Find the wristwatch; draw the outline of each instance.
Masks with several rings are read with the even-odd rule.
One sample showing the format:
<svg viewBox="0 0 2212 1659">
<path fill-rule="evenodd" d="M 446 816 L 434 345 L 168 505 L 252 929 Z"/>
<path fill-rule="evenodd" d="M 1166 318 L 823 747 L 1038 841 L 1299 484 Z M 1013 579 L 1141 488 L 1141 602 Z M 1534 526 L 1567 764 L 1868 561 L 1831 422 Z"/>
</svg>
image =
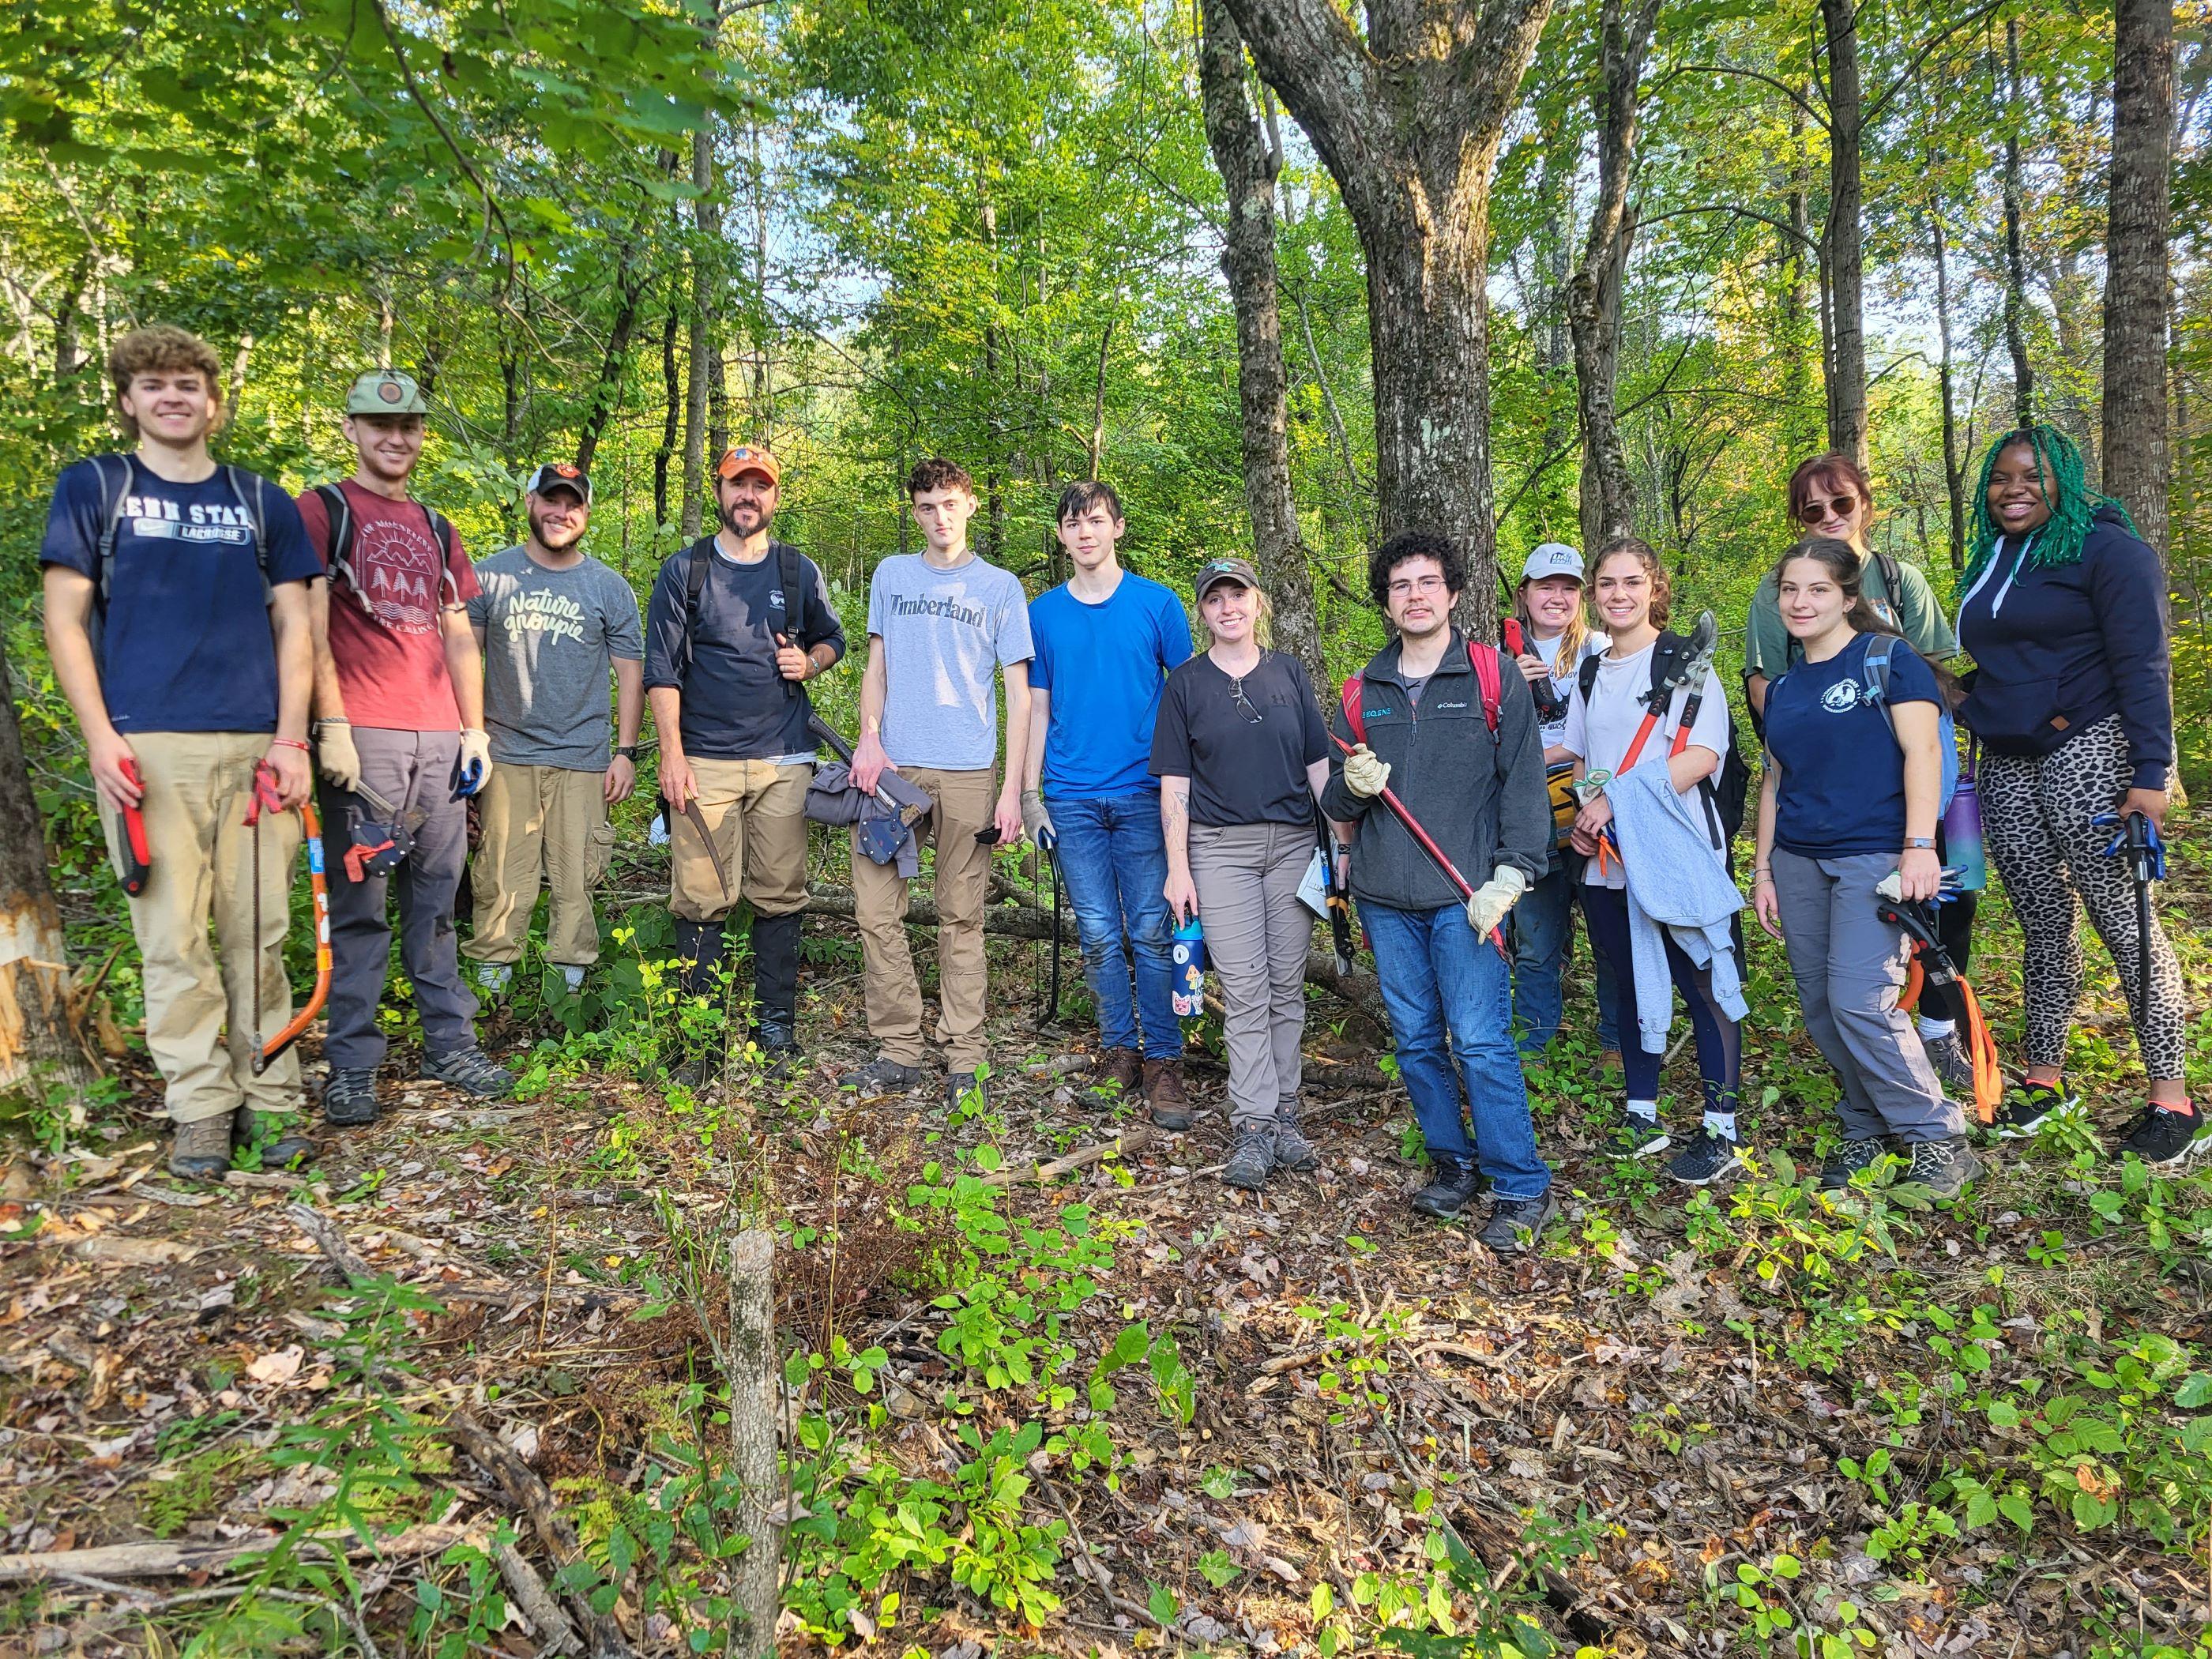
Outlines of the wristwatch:
<svg viewBox="0 0 2212 1659">
<path fill-rule="evenodd" d="M 630 762 L 635 764 L 638 757 L 638 746 L 635 744 L 619 745 L 615 751 L 617 756 Z"/>
<path fill-rule="evenodd" d="M 1906 837 L 1905 846 L 1906 850 L 1933 850 L 1936 844 L 1931 837 Z"/>
</svg>

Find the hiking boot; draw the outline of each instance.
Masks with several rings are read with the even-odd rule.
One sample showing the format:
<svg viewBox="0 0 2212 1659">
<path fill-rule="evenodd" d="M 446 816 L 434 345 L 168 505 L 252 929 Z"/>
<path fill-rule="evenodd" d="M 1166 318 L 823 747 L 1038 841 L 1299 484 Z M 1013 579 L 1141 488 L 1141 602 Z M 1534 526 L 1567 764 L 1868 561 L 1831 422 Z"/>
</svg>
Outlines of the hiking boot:
<svg viewBox="0 0 2212 1659">
<path fill-rule="evenodd" d="M 325 1122 L 334 1127 L 357 1127 L 374 1122 L 380 1111 L 375 1089 L 374 1068 L 343 1069 L 331 1068 L 320 1095 Z"/>
<path fill-rule="evenodd" d="M 504 995 L 510 987 L 514 972 L 513 964 L 480 962 L 472 964 L 475 988 L 487 996 L 495 998 Z"/>
<path fill-rule="evenodd" d="M 1091 1092 L 1103 1102 L 1120 1101 L 1133 1102 L 1140 1097 L 1143 1064 L 1137 1051 L 1127 1048 L 1117 1047 L 1106 1048 L 1102 1054 Z"/>
<path fill-rule="evenodd" d="M 1238 1127 L 1231 1151 L 1221 1173 L 1224 1183 L 1248 1190 L 1262 1188 L 1275 1163 L 1275 1135 L 1273 1124 Z"/>
<path fill-rule="evenodd" d="M 560 969 L 564 985 L 568 994 L 574 995 L 580 994 L 584 985 L 587 970 L 585 966 L 574 964 L 563 964 Z"/>
<path fill-rule="evenodd" d="M 1923 1051 L 1941 1082 L 1947 1089 L 1971 1090 L 1974 1081 L 1972 1064 L 1958 1035 L 1954 1032 L 1937 1037 L 1922 1039 Z"/>
<path fill-rule="evenodd" d="M 763 1012 L 758 1021 L 756 1040 L 762 1050 L 775 1061 L 787 1061 L 798 1054 L 799 1045 L 794 1024 L 788 1019 L 771 1012 Z"/>
<path fill-rule="evenodd" d="M 1602 1081 L 1608 1073 L 1620 1073 L 1625 1068 L 1621 1052 L 1616 1048 L 1606 1048 L 1601 1050 L 1589 1073 L 1592 1081 Z"/>
<path fill-rule="evenodd" d="M 948 1112 L 959 1109 L 973 1099 L 974 1104 L 971 1109 L 978 1109 L 988 1104 L 988 1091 L 984 1079 L 975 1071 L 957 1071 L 948 1073 L 945 1091 L 945 1103 Z"/>
<path fill-rule="evenodd" d="M 793 912 L 775 915 L 755 915 L 749 935 L 753 954 L 753 980 L 756 1009 L 762 1047 L 774 1056 L 784 1057 L 796 1049 L 797 994 L 804 913 Z M 785 1040 L 778 1043 L 769 1042 L 771 1029 L 781 1030 Z"/>
<path fill-rule="evenodd" d="M 1624 1109 L 1609 1132 L 1610 1151 L 1620 1157 L 1651 1157 L 1668 1150 L 1672 1139 L 1656 1117 L 1647 1118 Z"/>
<path fill-rule="evenodd" d="M 1310 1172 L 1321 1166 L 1317 1148 L 1301 1133 L 1296 1105 L 1279 1103 L 1273 1126 L 1274 1167 L 1298 1172 Z"/>
<path fill-rule="evenodd" d="M 1834 1191 L 1849 1187 L 1856 1176 L 1875 1168 L 1887 1154 L 1883 1138 L 1876 1136 L 1846 1138 L 1821 1167 L 1820 1179 L 1822 1190 Z"/>
<path fill-rule="evenodd" d="M 2204 1116 L 2191 1108 L 2178 1110 L 2151 1104 L 2128 1124 L 2114 1161 L 2120 1161 L 2131 1152 L 2148 1165 L 2178 1166 L 2212 1149 L 2212 1137 L 2203 1133 Z"/>
<path fill-rule="evenodd" d="M 1669 1177 L 1682 1184 L 1703 1187 L 1741 1165 L 1739 1144 L 1701 1127 L 1678 1157 L 1667 1166 Z"/>
<path fill-rule="evenodd" d="M 865 1098 L 909 1092 L 921 1085 L 923 1078 L 919 1069 L 894 1060 L 886 1056 L 880 1056 L 841 1081 L 841 1087 L 854 1089 Z"/>
<path fill-rule="evenodd" d="M 233 1114 L 232 1139 L 234 1148 L 255 1148 L 264 1169 L 279 1170 L 313 1161 L 318 1151 L 315 1142 L 306 1134 L 300 1120 L 295 1115 L 262 1112 L 242 1103 Z"/>
<path fill-rule="evenodd" d="M 231 1167 L 231 1127 L 229 1115 L 220 1114 L 176 1126 L 167 1166 L 172 1175 L 188 1179 L 217 1180 Z"/>
<path fill-rule="evenodd" d="M 481 1099 L 506 1098 L 512 1095 L 514 1085 L 513 1074 L 492 1062 L 480 1048 L 472 1046 L 441 1054 L 425 1054 L 419 1075 L 422 1079 L 441 1082 Z"/>
<path fill-rule="evenodd" d="M 1433 1176 L 1428 1184 L 1413 1195 L 1409 1205 L 1416 1212 L 1442 1219 L 1454 1217 L 1477 1198 L 1489 1183 L 1473 1160 L 1449 1154 L 1430 1152 Z"/>
<path fill-rule="evenodd" d="M 696 922 L 676 917 L 673 927 L 673 943 L 678 966 L 678 987 L 683 996 L 714 999 L 721 988 L 720 976 L 727 951 L 721 921 Z"/>
<path fill-rule="evenodd" d="M 696 1052 L 680 1064 L 671 1075 L 671 1081 L 696 1092 L 719 1082 L 727 1068 L 726 1048 L 719 1042 L 710 1040 L 708 1046 Z"/>
<path fill-rule="evenodd" d="M 2068 1096 L 2057 1085 L 2027 1082 L 2007 1092 L 2004 1102 L 1996 1115 L 1991 1126 L 1995 1137 L 2001 1139 L 2032 1138 L 2049 1118 L 2079 1109 L 2079 1097 Z"/>
<path fill-rule="evenodd" d="M 1192 1121 L 1192 1111 L 1184 1090 L 1180 1058 L 1146 1059 L 1142 1064 L 1142 1091 L 1149 1107 L 1151 1120 L 1157 1127 L 1170 1131 L 1188 1130 Z"/>
<path fill-rule="evenodd" d="M 1548 1223 L 1559 1214 L 1559 1203 L 1548 1191 L 1540 1197 L 1524 1200 L 1500 1199 L 1497 1203 L 1490 1218 L 1477 1235 L 1480 1242 L 1497 1253 L 1523 1252 L 1534 1249 Z"/>
<path fill-rule="evenodd" d="M 1911 1164 L 1905 1179 L 1924 1186 L 1934 1198 L 1955 1199 L 1966 1183 L 1984 1174 L 1984 1166 L 1972 1152 L 1965 1135 L 1915 1143 L 1911 1148 Z"/>
</svg>

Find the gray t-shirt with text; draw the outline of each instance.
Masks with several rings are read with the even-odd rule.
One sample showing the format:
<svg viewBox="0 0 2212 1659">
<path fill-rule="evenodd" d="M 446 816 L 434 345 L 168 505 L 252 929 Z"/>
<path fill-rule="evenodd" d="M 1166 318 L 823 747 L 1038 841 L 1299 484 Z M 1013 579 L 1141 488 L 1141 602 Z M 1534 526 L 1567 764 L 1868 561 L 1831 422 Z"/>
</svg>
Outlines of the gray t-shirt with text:
<svg viewBox="0 0 2212 1659">
<path fill-rule="evenodd" d="M 568 569 L 549 569 L 517 545 L 491 556 L 474 566 L 481 592 L 467 606 L 471 624 L 484 635 L 484 720 L 495 763 L 603 771 L 611 762 L 611 659 L 641 660 L 644 653 L 637 602 L 626 580 L 589 556 Z"/>
<path fill-rule="evenodd" d="M 887 666 L 885 711 L 880 740 L 894 763 L 945 770 L 981 770 L 994 766 L 998 747 L 997 672 L 1001 665 L 1029 661 L 1034 655 L 1025 595 L 1017 577 L 974 556 L 951 569 L 938 569 L 919 554 L 888 556 L 877 567 L 872 581 L 867 630 L 884 640 Z"/>
</svg>

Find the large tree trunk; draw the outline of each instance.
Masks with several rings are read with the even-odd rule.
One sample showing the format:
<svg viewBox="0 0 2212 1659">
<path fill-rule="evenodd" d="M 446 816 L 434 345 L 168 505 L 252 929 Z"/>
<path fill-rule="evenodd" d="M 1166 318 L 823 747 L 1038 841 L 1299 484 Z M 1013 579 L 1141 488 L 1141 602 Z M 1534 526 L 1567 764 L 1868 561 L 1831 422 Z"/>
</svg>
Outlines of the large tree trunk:
<svg viewBox="0 0 2212 1659">
<path fill-rule="evenodd" d="M 1580 518 L 1583 546 L 1592 555 L 1613 540 L 1633 534 L 1637 499 L 1615 418 L 1622 289 L 1637 221 L 1629 197 L 1634 170 L 1641 70 L 1656 18 L 1659 0 L 1638 0 L 1631 13 L 1621 0 L 1604 0 L 1601 19 L 1601 78 L 1595 97 L 1600 185 L 1582 258 L 1568 288 L 1568 311 L 1573 338 L 1583 453 Z"/>
<path fill-rule="evenodd" d="M 1813 240 L 1809 232 L 1810 167 L 1801 145 L 1807 118 L 1804 110 L 1793 100 L 1790 107 L 1791 163 L 1785 207 L 1788 228 L 1783 246 L 1786 271 L 1783 301 L 1784 430 L 1792 453 L 1808 449 L 1818 441 L 1824 415 L 1814 412 L 1809 367 L 1816 359 L 1825 364 L 1827 355 L 1827 313 L 1824 299 L 1808 301 L 1806 252 Z M 1810 325 L 1817 312 L 1817 331 Z"/>
<path fill-rule="evenodd" d="M 1926 216 L 1934 270 L 1940 353 L 1938 369 L 1943 460 L 1948 513 L 1948 557 L 1954 571 L 1964 569 L 1966 527 L 1966 484 L 1955 398 L 1952 325 L 1946 238 L 1939 214 L 1931 207 Z"/>
<path fill-rule="evenodd" d="M 1861 156 L 1863 115 L 1855 0 L 1820 0 L 1827 62 L 1830 151 L 1830 206 L 1825 240 L 1832 341 L 1826 370 L 1829 447 L 1867 465 L 1868 427 L 1863 302 L 1863 244 Z"/>
<path fill-rule="evenodd" d="M 2027 349 L 2024 320 L 2027 284 L 2022 219 L 2023 167 L 2018 126 L 2023 117 L 2018 21 L 2008 18 L 2006 27 L 2006 53 L 2008 80 L 2006 132 L 2002 187 L 2006 274 L 2002 307 L 2002 328 L 2012 366 L 2015 423 L 2023 428 L 2033 422 L 2034 394 L 2033 373 Z"/>
<path fill-rule="evenodd" d="M 710 216 L 706 205 L 714 190 L 714 175 L 711 135 L 703 125 L 692 137 L 692 183 L 699 192 L 693 204 L 695 240 L 691 256 L 691 308 L 689 328 L 684 458 L 684 497 L 681 506 L 681 528 L 685 538 L 696 538 L 702 533 L 707 477 L 710 383 L 718 367 L 713 349 L 714 270 L 717 252 L 707 238 Z"/>
<path fill-rule="evenodd" d="M 1275 247 L 1275 188 L 1283 160 L 1265 136 L 1247 100 L 1244 46 L 1224 0 L 1201 0 L 1200 91 L 1207 136 L 1227 196 L 1228 218 L 1222 261 L 1237 325 L 1244 495 L 1253 526 L 1255 554 L 1274 609 L 1278 645 L 1302 660 L 1317 691 L 1326 698 L 1326 667 L 1321 651 L 1308 558 L 1297 526 L 1287 451 L 1287 378 L 1283 354 Z"/>
<path fill-rule="evenodd" d="M 676 343 L 680 320 L 678 276 L 672 270 L 661 341 L 664 407 L 663 431 L 654 455 L 653 482 L 656 526 L 665 527 L 670 523 L 668 482 L 676 452 L 684 398 L 677 364 Z"/>
<path fill-rule="evenodd" d="M 732 1651 L 748 1659 L 772 1659 L 775 1650 L 783 1524 L 778 1517 L 781 1493 L 778 1474 L 779 1423 L 781 1416 L 781 1361 L 774 1324 L 773 1265 L 775 1234 L 757 1225 L 739 1232 L 732 1240 L 729 1256 L 729 1351 L 725 1358 L 730 1392 L 732 1474 L 738 1486 L 737 1526 L 751 1540 L 735 1565 Z"/>
<path fill-rule="evenodd" d="M 1495 629 L 1497 591 L 1488 420 L 1487 213 L 1492 164 L 1548 9 L 1548 0 L 1495 0 L 1482 9 L 1449 0 L 1373 0 L 1364 40 L 1331 0 L 1226 0 L 1254 58 L 1334 177 L 1366 253 L 1376 424 L 1378 528 L 1382 535 L 1419 526 L 1450 535 L 1468 550 L 1471 574 L 1460 618 L 1469 632 L 1486 638 Z"/>
<path fill-rule="evenodd" d="M 2144 538 L 2162 554 L 2166 551 L 2170 456 L 2166 422 L 2169 181 L 2173 123 L 2173 20 L 2168 0 L 2116 0 L 2114 42 L 2115 92 L 2105 297 L 2103 406 L 2104 489 L 2125 504 Z"/>
<path fill-rule="evenodd" d="M 26 765 L 4 647 L 0 640 L 0 1089 L 11 1088 L 28 1078 L 52 1077 L 80 1089 L 93 1077 L 92 1048 L 84 1029 L 86 1009 L 73 992 L 63 926 L 47 872 L 43 824 Z"/>
<path fill-rule="evenodd" d="M 617 250 L 615 282 L 617 308 L 603 355 L 600 370 L 586 409 L 575 465 L 588 471 L 619 399 L 620 389 L 629 369 L 630 349 L 647 279 L 640 262 L 652 203 L 647 198 L 627 227 Z M 672 173 L 677 159 L 673 152 L 663 152 L 660 158 L 663 173 Z"/>
</svg>

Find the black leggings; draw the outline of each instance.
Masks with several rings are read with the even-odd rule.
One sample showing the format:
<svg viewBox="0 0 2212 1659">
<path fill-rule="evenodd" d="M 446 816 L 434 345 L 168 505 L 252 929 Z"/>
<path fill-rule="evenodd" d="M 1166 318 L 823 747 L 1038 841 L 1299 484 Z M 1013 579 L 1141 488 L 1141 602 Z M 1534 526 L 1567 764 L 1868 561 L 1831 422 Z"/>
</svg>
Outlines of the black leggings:
<svg viewBox="0 0 2212 1659">
<path fill-rule="evenodd" d="M 1656 1100 L 1662 1055 L 1644 1050 L 1638 1029 L 1627 901 L 1625 890 L 1589 884 L 1583 889 L 1586 921 L 1594 947 L 1605 953 L 1613 966 L 1618 1024 L 1628 1099 Z M 1714 999 L 1709 970 L 1695 966 L 1668 935 L 1664 944 L 1669 974 L 1690 1012 L 1706 1111 L 1732 1115 L 1737 1110 L 1741 1079 L 1741 1036 L 1740 1024 L 1726 1014 Z"/>
</svg>

